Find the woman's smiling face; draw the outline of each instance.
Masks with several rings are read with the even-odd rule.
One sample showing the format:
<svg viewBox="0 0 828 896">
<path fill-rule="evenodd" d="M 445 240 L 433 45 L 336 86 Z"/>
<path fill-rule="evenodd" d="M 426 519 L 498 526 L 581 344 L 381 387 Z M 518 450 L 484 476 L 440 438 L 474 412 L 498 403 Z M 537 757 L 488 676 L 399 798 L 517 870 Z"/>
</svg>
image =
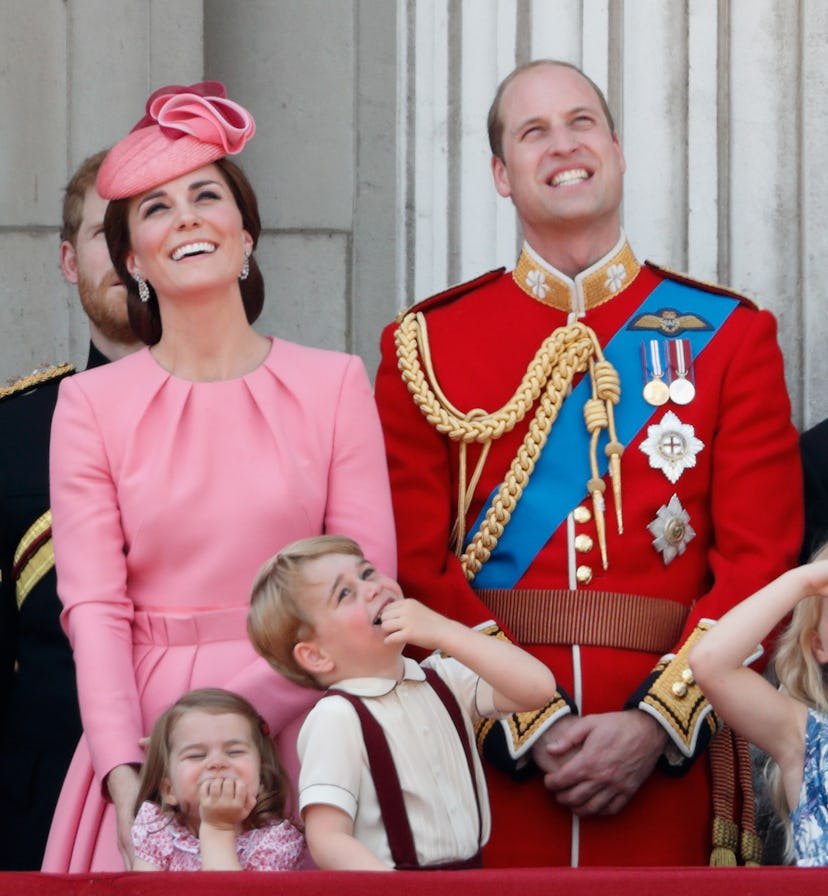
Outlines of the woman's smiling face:
<svg viewBox="0 0 828 896">
<path fill-rule="evenodd" d="M 241 214 L 231 190 L 219 168 L 213 163 L 177 178 L 131 199 L 128 216 L 131 248 L 126 259 L 128 270 L 134 275 L 137 271 L 152 284 L 160 301 L 196 290 L 202 292 L 228 286 L 236 282 L 242 267 L 245 253 L 252 250 L 253 239 L 243 227 Z"/>
</svg>

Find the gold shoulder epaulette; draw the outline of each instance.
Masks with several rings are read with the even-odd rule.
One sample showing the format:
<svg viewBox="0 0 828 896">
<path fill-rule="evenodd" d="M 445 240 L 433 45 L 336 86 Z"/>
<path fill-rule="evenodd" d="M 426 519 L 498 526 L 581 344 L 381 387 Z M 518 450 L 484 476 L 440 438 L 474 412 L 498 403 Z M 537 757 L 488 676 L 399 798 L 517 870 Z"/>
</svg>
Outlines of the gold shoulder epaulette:
<svg viewBox="0 0 828 896">
<path fill-rule="evenodd" d="M 59 379 L 75 371 L 74 365 L 69 364 L 61 365 L 37 369 L 30 374 L 0 388 L 0 400 L 21 394 L 41 384 Z"/>
<path fill-rule="evenodd" d="M 676 282 L 703 290 L 707 292 L 737 299 L 742 304 L 755 309 L 762 308 L 757 302 L 742 294 L 721 285 L 692 277 L 686 273 L 678 272 L 666 267 L 658 265 L 646 259 L 645 266 L 664 277 Z"/>
<path fill-rule="evenodd" d="M 402 310 L 396 318 L 397 324 L 409 313 L 428 311 L 448 303 L 502 276 L 505 271 L 505 266 L 490 271 L 472 280 L 451 286 L 447 290 L 431 296 Z"/>
</svg>

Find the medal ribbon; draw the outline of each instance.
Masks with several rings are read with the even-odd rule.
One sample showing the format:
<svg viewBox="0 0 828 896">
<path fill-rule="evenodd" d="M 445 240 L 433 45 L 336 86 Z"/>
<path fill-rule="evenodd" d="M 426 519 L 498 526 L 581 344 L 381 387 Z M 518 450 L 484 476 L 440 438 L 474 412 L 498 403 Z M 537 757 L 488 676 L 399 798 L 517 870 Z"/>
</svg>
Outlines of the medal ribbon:
<svg viewBox="0 0 828 896">
<path fill-rule="evenodd" d="M 650 367 L 653 378 L 658 379 L 664 376 L 664 372 L 661 362 L 661 356 L 659 344 L 657 339 L 649 339 L 650 361 Z"/>
<path fill-rule="evenodd" d="M 571 511 L 587 496 L 586 483 L 591 477 L 587 445 L 589 438 L 583 419 L 583 406 L 592 393 L 589 377 L 584 377 L 563 403 L 535 469 L 493 552 L 474 579 L 474 588 L 511 588 L 520 580 L 534 559 Z M 710 293 L 670 280 L 664 280 L 647 296 L 630 318 L 646 313 L 656 314 L 666 308 L 697 315 L 711 325 L 711 329 L 685 332 L 680 335 L 690 341 L 693 357 L 698 358 L 715 334 L 739 303 L 737 299 Z M 640 388 L 623 388 L 624 383 L 637 383 L 640 379 L 641 330 L 630 331 L 625 324 L 613 337 L 604 350 L 604 356 L 617 369 L 622 385 L 621 400 L 614 410 L 618 439 L 628 446 L 654 414 L 654 409 L 644 401 Z M 466 546 L 480 526 L 496 494 L 496 488 L 489 497 L 466 538 Z M 603 450 L 608 437 L 603 432 L 598 450 L 600 476 L 606 473 L 608 462 Z M 584 444 L 584 450 L 572 451 L 572 444 Z"/>
<path fill-rule="evenodd" d="M 679 376 L 689 376 L 689 362 L 685 348 L 687 340 L 683 339 L 676 339 L 668 344 L 669 360 L 672 370 Z"/>
</svg>

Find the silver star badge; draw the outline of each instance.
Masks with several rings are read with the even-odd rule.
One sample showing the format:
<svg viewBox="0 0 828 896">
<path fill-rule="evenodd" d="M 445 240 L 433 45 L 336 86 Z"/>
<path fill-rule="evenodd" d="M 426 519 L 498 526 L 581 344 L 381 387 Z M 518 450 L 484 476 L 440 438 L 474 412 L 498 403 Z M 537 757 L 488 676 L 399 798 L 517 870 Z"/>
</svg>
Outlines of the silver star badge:
<svg viewBox="0 0 828 896">
<path fill-rule="evenodd" d="M 667 505 L 662 505 L 657 512 L 655 519 L 647 525 L 649 532 L 654 536 L 653 547 L 662 554 L 665 567 L 674 559 L 685 552 L 687 544 L 697 535 L 689 522 L 689 514 L 682 506 L 676 494 L 674 494 Z"/>
<path fill-rule="evenodd" d="M 647 432 L 648 436 L 638 447 L 648 456 L 650 468 L 661 469 L 670 482 L 675 484 L 685 469 L 696 466 L 696 456 L 704 447 L 704 443 L 694 435 L 694 426 L 682 423 L 673 411 L 667 411 L 660 423 L 648 426 Z"/>
</svg>

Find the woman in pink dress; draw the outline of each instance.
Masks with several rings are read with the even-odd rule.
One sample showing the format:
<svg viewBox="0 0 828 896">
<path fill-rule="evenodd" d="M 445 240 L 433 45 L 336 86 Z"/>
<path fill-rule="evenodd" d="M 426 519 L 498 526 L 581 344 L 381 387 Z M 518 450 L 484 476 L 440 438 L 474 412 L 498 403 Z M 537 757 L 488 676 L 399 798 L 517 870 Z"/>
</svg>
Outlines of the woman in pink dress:
<svg viewBox="0 0 828 896">
<path fill-rule="evenodd" d="M 104 224 L 114 266 L 127 286 L 131 322 L 148 347 L 121 361 L 71 378 L 62 384 L 52 430 L 51 483 L 54 546 L 64 625 L 74 649 L 84 732 L 56 809 L 43 868 L 49 872 L 119 870 L 132 864 L 130 830 L 143 750 L 139 744 L 159 714 L 187 690 L 208 686 L 228 688 L 248 698 L 280 737 L 284 762 L 295 773 L 295 732 L 314 695 L 278 676 L 251 648 L 245 626 L 250 586 L 260 565 L 290 540 L 321 533 L 342 533 L 360 541 L 386 574 L 395 574 L 394 530 L 381 432 L 367 375 L 359 358 L 260 336 L 251 326 L 263 306 L 263 281 L 253 255 L 261 227 L 254 193 L 242 172 L 224 157 L 239 152 L 256 128 L 249 112 L 226 98 L 223 85 L 212 83 L 162 88 L 149 98 L 146 117 L 108 155 L 98 177 L 98 191 L 110 201 Z"/>
</svg>

